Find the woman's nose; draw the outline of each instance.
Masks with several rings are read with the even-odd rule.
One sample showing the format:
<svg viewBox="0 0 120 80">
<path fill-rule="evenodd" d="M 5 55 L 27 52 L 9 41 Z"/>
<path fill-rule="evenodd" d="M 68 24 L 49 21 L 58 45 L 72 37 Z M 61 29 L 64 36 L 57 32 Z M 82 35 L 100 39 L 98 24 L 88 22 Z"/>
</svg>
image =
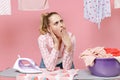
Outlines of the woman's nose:
<svg viewBox="0 0 120 80">
<path fill-rule="evenodd" d="M 62 27 L 63 25 L 60 21 L 59 25 Z"/>
<path fill-rule="evenodd" d="M 65 26 L 59 26 L 63 29 L 66 29 Z"/>
</svg>

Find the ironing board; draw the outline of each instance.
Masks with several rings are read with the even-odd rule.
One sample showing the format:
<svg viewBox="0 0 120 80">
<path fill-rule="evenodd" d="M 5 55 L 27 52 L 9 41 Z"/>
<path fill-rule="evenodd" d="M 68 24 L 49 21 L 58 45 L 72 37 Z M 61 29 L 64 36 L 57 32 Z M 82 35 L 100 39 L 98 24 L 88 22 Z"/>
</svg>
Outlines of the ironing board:
<svg viewBox="0 0 120 80">
<path fill-rule="evenodd" d="M 90 73 L 87 69 L 83 69 L 78 71 L 78 76 L 77 74 L 74 78 L 74 80 L 120 80 L 120 76 L 112 77 L 98 77 L 90 74 Z M 11 68 L 7 68 L 9 69 L 6 69 L 2 71 L 0 71 L 0 76 L 14 78 L 16 78 L 17 75 L 22 74 L 19 72 L 17 72 L 13 69 Z"/>
<path fill-rule="evenodd" d="M 16 70 L 12 68 L 8 68 L 2 71 L 0 71 L 0 76 L 13 78 L 16 78 L 17 75 L 22 74 L 20 72 L 16 72 Z"/>
<path fill-rule="evenodd" d="M 115 77 L 98 77 L 90 74 L 89 70 L 85 69 L 81 70 L 79 70 L 78 73 L 74 78 L 74 80 L 120 80 L 120 75 Z"/>
</svg>

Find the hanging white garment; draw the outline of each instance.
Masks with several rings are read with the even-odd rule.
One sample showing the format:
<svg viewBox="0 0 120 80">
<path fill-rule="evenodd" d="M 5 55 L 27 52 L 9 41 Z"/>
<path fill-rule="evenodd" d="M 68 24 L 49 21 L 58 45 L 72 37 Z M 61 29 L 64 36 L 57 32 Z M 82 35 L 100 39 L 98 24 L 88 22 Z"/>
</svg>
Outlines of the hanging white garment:
<svg viewBox="0 0 120 80">
<path fill-rule="evenodd" d="M 110 0 L 84 0 L 84 18 L 85 18 L 94 23 L 97 23 L 98 25 L 98 30 L 100 28 L 100 24 L 101 20 L 105 18 L 106 17 L 110 17 L 111 15 L 111 9 L 110 4 Z"/>
<path fill-rule="evenodd" d="M 114 0 L 114 8 L 120 8 L 120 0 Z"/>
<path fill-rule="evenodd" d="M 49 8 L 48 1 L 49 0 L 18 0 L 19 11 L 20 10 L 32 10 L 30 11 L 37 10 L 43 10 Z"/>
<path fill-rule="evenodd" d="M 0 15 L 11 15 L 11 5 L 10 0 L 0 0 Z"/>
</svg>

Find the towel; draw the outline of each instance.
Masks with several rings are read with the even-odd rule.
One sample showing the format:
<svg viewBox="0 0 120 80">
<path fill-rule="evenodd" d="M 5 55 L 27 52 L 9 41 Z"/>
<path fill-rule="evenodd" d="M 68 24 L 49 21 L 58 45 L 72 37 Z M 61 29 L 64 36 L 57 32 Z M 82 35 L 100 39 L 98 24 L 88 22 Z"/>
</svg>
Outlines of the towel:
<svg viewBox="0 0 120 80">
<path fill-rule="evenodd" d="M 49 8 L 48 1 L 49 0 L 19 0 L 18 2 L 19 10 L 25 10 L 29 11 L 32 10 L 30 11 L 37 10 L 43 10 Z"/>
<path fill-rule="evenodd" d="M 120 8 L 120 0 L 114 0 L 114 8 Z"/>
<path fill-rule="evenodd" d="M 10 0 L 0 0 L 0 15 L 11 15 L 11 5 Z"/>
</svg>

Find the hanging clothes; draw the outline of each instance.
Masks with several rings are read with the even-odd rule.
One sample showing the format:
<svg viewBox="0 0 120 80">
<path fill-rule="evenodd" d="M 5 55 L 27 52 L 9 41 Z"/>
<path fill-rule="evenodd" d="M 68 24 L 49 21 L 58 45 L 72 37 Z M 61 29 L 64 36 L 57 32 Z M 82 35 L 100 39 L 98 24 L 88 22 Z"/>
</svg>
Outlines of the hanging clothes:
<svg viewBox="0 0 120 80">
<path fill-rule="evenodd" d="M 49 7 L 48 2 L 48 0 L 18 0 L 18 4 L 19 10 L 30 10 L 28 11 L 32 10 L 30 11 L 37 10 L 43 10 L 48 8 Z"/>
<path fill-rule="evenodd" d="M 98 25 L 98 30 L 100 27 L 101 20 L 105 18 L 106 17 L 110 17 L 111 15 L 111 9 L 110 4 L 110 0 L 84 0 L 84 18 L 85 18 L 94 23 L 97 23 Z"/>
<path fill-rule="evenodd" d="M 0 15 L 11 15 L 11 5 L 10 0 L 0 0 Z"/>
<path fill-rule="evenodd" d="M 120 8 L 120 0 L 114 0 L 114 8 Z"/>
</svg>

